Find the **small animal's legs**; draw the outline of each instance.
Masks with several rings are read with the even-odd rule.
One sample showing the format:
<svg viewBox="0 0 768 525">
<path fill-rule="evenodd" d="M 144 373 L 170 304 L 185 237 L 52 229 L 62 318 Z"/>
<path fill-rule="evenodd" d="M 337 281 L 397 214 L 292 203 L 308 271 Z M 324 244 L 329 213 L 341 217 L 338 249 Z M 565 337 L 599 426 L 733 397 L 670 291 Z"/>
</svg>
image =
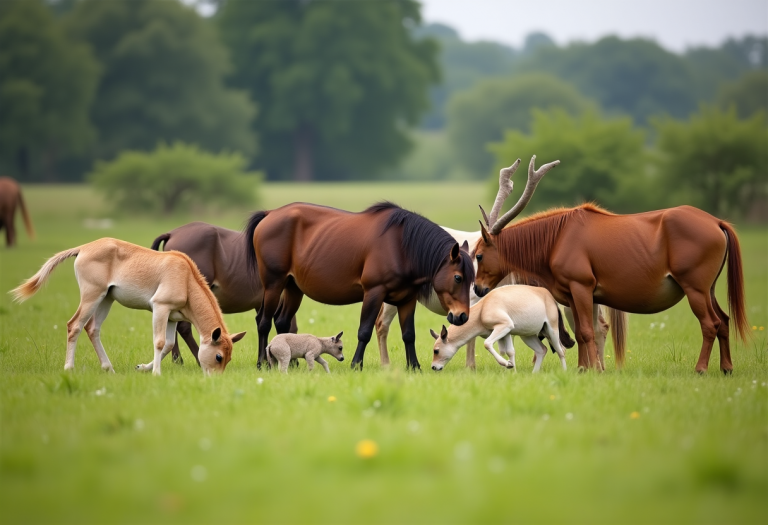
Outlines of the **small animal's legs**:
<svg viewBox="0 0 768 525">
<path fill-rule="evenodd" d="M 358 331 L 358 344 L 351 365 L 351 369 L 363 370 L 363 360 L 366 346 L 370 340 L 375 323 L 376 318 L 381 307 L 386 291 L 382 288 L 374 288 L 365 292 L 361 314 L 361 319 Z"/>
<path fill-rule="evenodd" d="M 466 367 L 472 369 L 476 369 L 476 359 L 475 352 L 476 338 L 473 338 L 467 343 L 466 348 L 467 353 L 466 358 Z"/>
<path fill-rule="evenodd" d="M 99 305 L 91 318 L 84 327 L 89 337 L 94 348 L 103 370 L 114 373 L 113 367 L 107 355 L 100 339 L 100 329 L 110 310 L 113 300 L 106 296 Z"/>
<path fill-rule="evenodd" d="M 512 368 L 516 373 L 515 351 L 513 341 L 513 337 L 511 334 L 507 334 L 506 336 L 498 340 L 499 345 L 500 353 L 507 355 L 508 361 L 507 368 L 510 368 L 510 363 Z"/>
<path fill-rule="evenodd" d="M 106 292 L 102 293 L 94 292 L 87 289 L 88 283 L 81 283 L 81 299 L 77 310 L 71 319 L 67 322 L 67 344 L 66 357 L 64 370 L 74 370 L 75 353 L 78 338 L 87 321 L 89 321 L 106 295 Z"/>
<path fill-rule="evenodd" d="M 169 321 L 170 309 L 164 306 L 155 304 L 153 311 L 154 358 L 150 363 L 137 365 L 136 369 L 140 371 L 152 371 L 153 375 L 161 375 L 161 361 L 172 350 L 175 340 L 175 334 L 177 326 L 177 322 Z"/>
<path fill-rule="evenodd" d="M 322 357 L 318 355 L 318 356 L 314 357 L 314 361 L 315 361 L 321 365 L 327 373 L 331 373 L 329 369 L 328 364 Z M 308 368 L 309 366 L 309 360 L 308 362 Z"/>
<path fill-rule="evenodd" d="M 547 349 L 543 342 L 539 340 L 537 336 L 527 336 L 520 339 L 535 352 L 534 360 L 533 373 L 539 372 L 544 358 L 546 357 Z"/>
<path fill-rule="evenodd" d="M 384 303 L 377 317 L 375 326 L 380 354 L 381 366 L 387 366 L 391 363 L 388 354 L 387 342 L 390 326 L 392 322 L 397 314 L 397 307 Z"/>
<path fill-rule="evenodd" d="M 507 336 L 514 327 L 510 319 L 510 325 L 497 325 L 484 343 L 485 348 L 489 351 L 499 364 L 507 368 L 513 368 L 514 364 L 513 360 L 504 360 L 496 351 L 493 346 L 495 342 Z M 509 345 L 504 348 L 507 351 L 514 352 L 514 351 L 510 337 Z"/>
</svg>

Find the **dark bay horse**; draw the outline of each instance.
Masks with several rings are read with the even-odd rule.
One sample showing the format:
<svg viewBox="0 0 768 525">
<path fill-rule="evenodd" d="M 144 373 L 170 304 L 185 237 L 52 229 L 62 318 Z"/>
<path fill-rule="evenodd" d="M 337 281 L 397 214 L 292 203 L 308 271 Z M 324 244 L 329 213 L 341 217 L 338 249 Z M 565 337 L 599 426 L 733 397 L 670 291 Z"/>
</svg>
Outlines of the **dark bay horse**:
<svg viewBox="0 0 768 525">
<path fill-rule="evenodd" d="M 666 310 L 685 297 L 701 326 L 703 341 L 696 369 L 700 373 L 706 371 L 715 338 L 719 341 L 721 370 L 726 374 L 732 371 L 729 341 L 729 317 L 719 306 L 715 296 L 715 284 L 727 260 L 728 301 L 734 327 L 743 339 L 748 332 L 745 305 L 741 255 L 738 238 L 731 225 L 699 209 L 687 206 L 629 215 L 617 215 L 590 204 L 539 213 L 504 228 L 526 205 L 543 173 L 533 171 L 535 156 L 530 163 L 528 182 L 521 198 L 511 211 L 498 220 L 495 210 L 487 220 L 488 229 L 481 223 L 482 239 L 477 242 L 474 253 L 478 263 L 476 294 L 483 296 L 511 271 L 530 275 L 546 285 L 558 302 L 572 307 L 579 352 L 579 368 L 589 368 L 598 365 L 593 330 L 593 305 L 600 304 L 625 312 L 647 314 Z M 502 170 L 500 177 L 510 178 L 519 163 L 519 159 L 514 165 Z M 623 343 L 616 350 L 617 365 L 623 360 Z M 511 185 L 496 198 L 502 201 L 511 193 Z"/>
<path fill-rule="evenodd" d="M 298 309 L 305 294 L 318 302 L 334 305 L 363 303 L 356 351 L 352 363 L 352 369 L 362 369 L 364 353 L 382 303 L 397 305 L 408 367 L 420 368 L 415 349 L 414 314 L 418 298 L 428 296 L 433 287 L 450 323 L 460 325 L 468 320 L 470 287 L 475 275 L 471 258 L 447 232 L 424 217 L 384 201 L 359 213 L 304 203 L 294 203 L 275 210 L 254 213 L 247 224 L 245 238 L 249 269 L 255 270 L 256 261 L 264 290 L 264 299 L 257 320 L 259 335 L 259 365 L 264 361 L 268 335 L 282 294 L 284 305 L 275 322 L 278 333 L 288 332 L 290 320 Z"/>
<path fill-rule="evenodd" d="M 192 222 L 158 236 L 151 245 L 152 250 L 160 250 L 165 242 L 164 251 L 178 251 L 184 253 L 196 264 L 217 300 L 223 314 L 239 313 L 254 310 L 259 311 L 264 291 L 258 276 L 246 270 L 247 260 L 242 232 L 216 226 L 202 222 Z M 189 347 L 199 365 L 198 354 L 199 348 L 193 336 L 190 322 L 178 322 L 177 330 Z M 183 362 L 179 350 L 177 337 L 172 351 L 173 361 Z M 290 331 L 296 334 L 297 328 L 295 318 L 291 321 Z"/>
<path fill-rule="evenodd" d="M 9 177 L 0 177 L 0 231 L 5 227 L 6 233 L 6 245 L 10 247 L 14 246 L 16 242 L 15 215 L 17 208 L 20 209 L 25 226 L 29 237 L 34 239 L 35 233 L 27 210 L 24 202 L 19 184 L 13 179 Z"/>
</svg>

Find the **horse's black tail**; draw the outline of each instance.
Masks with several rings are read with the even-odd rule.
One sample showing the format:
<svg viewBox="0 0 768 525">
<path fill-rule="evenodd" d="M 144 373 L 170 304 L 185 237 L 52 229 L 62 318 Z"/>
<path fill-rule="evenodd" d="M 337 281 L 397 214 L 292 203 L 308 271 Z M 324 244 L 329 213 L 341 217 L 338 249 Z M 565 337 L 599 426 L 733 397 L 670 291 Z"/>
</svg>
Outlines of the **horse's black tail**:
<svg viewBox="0 0 768 525">
<path fill-rule="evenodd" d="M 567 349 L 572 348 L 575 344 L 575 342 L 567 331 L 564 324 L 563 319 L 562 312 L 558 306 L 558 327 L 560 343 Z"/>
<path fill-rule="evenodd" d="M 171 236 L 171 232 L 162 234 L 155 239 L 152 244 L 151 247 L 152 250 L 160 251 L 161 245 L 169 240 Z"/>
<path fill-rule="evenodd" d="M 264 211 L 257 211 L 251 215 L 244 229 L 245 245 L 247 261 L 247 270 L 250 276 L 253 277 L 256 270 L 256 258 L 253 240 L 255 230 L 259 223 L 266 217 L 268 212 Z"/>
</svg>

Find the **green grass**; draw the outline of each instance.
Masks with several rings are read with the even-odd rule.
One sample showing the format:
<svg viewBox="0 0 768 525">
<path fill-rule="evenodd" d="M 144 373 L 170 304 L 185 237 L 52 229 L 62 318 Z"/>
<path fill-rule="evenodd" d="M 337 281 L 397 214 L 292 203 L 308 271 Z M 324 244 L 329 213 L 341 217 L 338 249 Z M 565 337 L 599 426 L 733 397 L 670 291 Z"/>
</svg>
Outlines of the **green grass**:
<svg viewBox="0 0 768 525">
<path fill-rule="evenodd" d="M 186 366 L 165 362 L 162 377 L 136 373 L 132 366 L 152 359 L 151 314 L 114 306 L 101 335 L 117 374 L 103 374 L 86 335 L 79 342 L 75 373 L 64 374 L 65 326 L 78 304 L 78 291 L 70 261 L 57 270 L 45 290 L 21 306 L 12 303 L 6 293 L 0 297 L 0 510 L 4 523 L 308 523 L 514 523 L 765 523 L 768 518 L 768 330 L 755 330 L 752 341 L 733 345 L 734 375 L 720 375 L 716 350 L 706 376 L 693 374 L 702 336 L 685 300 L 669 311 L 650 316 L 630 316 L 629 355 L 624 371 L 617 372 L 610 360 L 605 374 L 575 372 L 576 351 L 568 351 L 568 372 L 558 371 L 558 360 L 548 355 L 540 375 L 530 375 L 532 351 L 517 341 L 519 373 L 500 368 L 480 346 L 476 373 L 463 369 L 463 351 L 439 375 L 429 370 L 432 340 L 427 331 L 445 321 L 421 308 L 417 314 L 417 348 L 424 373 L 407 373 L 397 326 L 390 333 L 391 368 L 380 368 L 375 340 L 369 345 L 363 373 L 352 373 L 345 363 L 330 362 L 332 374 L 308 373 L 304 364 L 287 375 L 256 370 L 256 336 L 252 312 L 226 317 L 231 331 L 248 330 L 224 376 L 204 379 L 184 347 Z M 90 230 L 83 226 L 85 219 L 111 217 L 86 187 L 26 187 L 26 196 L 40 237 L 32 243 L 22 231 L 18 249 L 0 249 L 0 289 L 10 290 L 55 252 L 108 234 L 147 246 L 156 235 L 194 218 L 117 216 L 111 230 Z M 379 199 L 392 199 L 446 226 L 474 230 L 485 191 L 483 184 L 407 184 L 266 185 L 261 193 L 264 208 L 300 199 L 358 210 Z M 750 325 L 768 327 L 767 229 L 740 227 Z M 328 336 L 344 330 L 348 359 L 354 348 L 360 306 L 330 307 L 305 300 L 298 317 L 301 330 Z M 204 219 L 238 229 L 247 214 L 231 211 Z M 366 460 L 355 456 L 355 445 L 364 438 L 378 443 L 378 456 Z M 724 305 L 724 278 L 717 291 Z"/>
</svg>

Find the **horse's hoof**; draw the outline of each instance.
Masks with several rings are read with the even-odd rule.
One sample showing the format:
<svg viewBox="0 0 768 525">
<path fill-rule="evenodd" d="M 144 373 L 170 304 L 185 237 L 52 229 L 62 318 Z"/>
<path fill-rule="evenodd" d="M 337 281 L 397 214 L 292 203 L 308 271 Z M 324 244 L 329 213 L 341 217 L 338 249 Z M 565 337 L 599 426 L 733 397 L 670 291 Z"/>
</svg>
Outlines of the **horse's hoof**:
<svg viewBox="0 0 768 525">
<path fill-rule="evenodd" d="M 722 369 L 723 374 L 727 376 L 733 374 L 733 370 L 731 369 Z"/>
</svg>

